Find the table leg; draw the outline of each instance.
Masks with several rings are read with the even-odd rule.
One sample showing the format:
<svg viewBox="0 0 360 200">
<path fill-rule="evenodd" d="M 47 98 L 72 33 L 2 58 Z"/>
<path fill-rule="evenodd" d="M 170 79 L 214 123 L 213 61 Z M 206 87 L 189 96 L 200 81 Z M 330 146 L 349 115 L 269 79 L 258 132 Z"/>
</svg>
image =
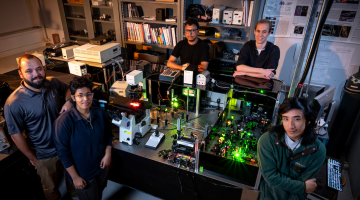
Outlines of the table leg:
<svg viewBox="0 0 360 200">
<path fill-rule="evenodd" d="M 105 86 L 105 91 L 108 91 L 108 84 L 107 79 L 108 81 L 107 73 L 107 69 L 105 68 L 103 68 L 104 76 L 105 82 L 104 80 L 105 84 L 104 82 Z"/>
<path fill-rule="evenodd" d="M 197 89 L 196 92 L 196 96 L 197 94 L 196 99 L 196 116 L 200 115 L 199 114 L 199 111 L 200 107 L 199 109 L 200 105 L 199 107 L 200 97 L 200 89 Z"/>
<path fill-rule="evenodd" d="M 114 84 L 116 81 L 116 74 L 115 65 L 113 65 L 113 76 Z M 119 68 L 121 67 L 120 65 Z"/>
</svg>

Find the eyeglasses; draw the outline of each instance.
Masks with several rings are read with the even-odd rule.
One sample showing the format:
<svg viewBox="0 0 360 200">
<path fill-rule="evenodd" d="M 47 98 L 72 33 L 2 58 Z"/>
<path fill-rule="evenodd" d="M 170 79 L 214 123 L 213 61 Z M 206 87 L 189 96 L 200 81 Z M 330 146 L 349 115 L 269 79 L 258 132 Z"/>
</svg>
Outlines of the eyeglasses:
<svg viewBox="0 0 360 200">
<path fill-rule="evenodd" d="M 199 29 L 195 29 L 191 30 L 192 29 L 188 30 L 185 30 L 186 35 L 187 34 L 194 33 Z"/>
<path fill-rule="evenodd" d="M 94 93 L 87 93 L 87 94 L 73 95 L 81 99 L 85 97 L 89 98 L 93 98 Z"/>
</svg>

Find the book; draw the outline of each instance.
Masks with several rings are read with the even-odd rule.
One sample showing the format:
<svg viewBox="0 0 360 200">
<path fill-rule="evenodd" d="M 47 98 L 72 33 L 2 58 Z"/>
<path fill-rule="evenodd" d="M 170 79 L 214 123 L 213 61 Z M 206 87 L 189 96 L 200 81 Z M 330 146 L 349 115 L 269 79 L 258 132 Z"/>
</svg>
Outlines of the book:
<svg viewBox="0 0 360 200">
<path fill-rule="evenodd" d="M 177 41 L 176 40 L 176 26 L 161 27 L 155 28 L 151 28 L 150 24 L 135 23 L 131 22 L 126 22 L 125 25 L 125 39 L 128 41 L 132 41 L 141 43 L 156 44 L 160 44 L 164 45 L 175 46 Z"/>
<path fill-rule="evenodd" d="M 172 29 L 172 33 L 173 41 L 174 41 L 173 46 L 176 46 L 177 43 L 176 38 L 175 28 L 170 28 Z"/>
</svg>

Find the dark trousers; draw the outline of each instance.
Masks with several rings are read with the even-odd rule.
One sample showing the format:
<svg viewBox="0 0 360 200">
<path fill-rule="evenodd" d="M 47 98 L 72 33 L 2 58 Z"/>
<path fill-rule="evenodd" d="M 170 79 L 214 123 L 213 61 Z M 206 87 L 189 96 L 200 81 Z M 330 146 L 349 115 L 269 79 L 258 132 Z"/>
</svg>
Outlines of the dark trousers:
<svg viewBox="0 0 360 200">
<path fill-rule="evenodd" d="M 83 189 L 76 189 L 76 192 L 80 200 L 101 200 L 102 198 L 102 193 L 104 189 L 107 185 L 107 180 L 109 169 L 104 169 L 101 173 L 94 177 L 93 179 L 86 181 L 86 187 Z"/>
</svg>

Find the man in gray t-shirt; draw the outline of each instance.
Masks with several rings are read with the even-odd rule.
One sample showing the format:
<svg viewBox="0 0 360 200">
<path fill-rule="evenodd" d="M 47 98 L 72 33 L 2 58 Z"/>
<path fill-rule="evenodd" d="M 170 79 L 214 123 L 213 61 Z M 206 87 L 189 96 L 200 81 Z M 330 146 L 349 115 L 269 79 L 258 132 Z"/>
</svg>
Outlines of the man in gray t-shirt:
<svg viewBox="0 0 360 200">
<path fill-rule="evenodd" d="M 52 136 L 52 125 L 61 112 L 67 111 L 73 104 L 67 100 L 61 109 L 60 96 L 65 96 L 66 100 L 71 99 L 71 93 L 66 84 L 55 78 L 47 78 L 41 62 L 36 56 L 26 54 L 19 58 L 19 75 L 23 80 L 20 85 L 8 98 L 5 104 L 4 109 L 5 118 L 8 128 L 9 133 L 17 146 L 24 155 L 27 156 L 36 168 L 42 182 L 45 195 L 47 199 L 60 199 L 60 195 L 58 188 L 59 179 L 63 173 L 62 165 L 57 155 Z M 67 187 L 72 196 L 77 196 L 72 187 Z M 71 186 L 71 183 L 67 181 L 67 185 Z"/>
</svg>

